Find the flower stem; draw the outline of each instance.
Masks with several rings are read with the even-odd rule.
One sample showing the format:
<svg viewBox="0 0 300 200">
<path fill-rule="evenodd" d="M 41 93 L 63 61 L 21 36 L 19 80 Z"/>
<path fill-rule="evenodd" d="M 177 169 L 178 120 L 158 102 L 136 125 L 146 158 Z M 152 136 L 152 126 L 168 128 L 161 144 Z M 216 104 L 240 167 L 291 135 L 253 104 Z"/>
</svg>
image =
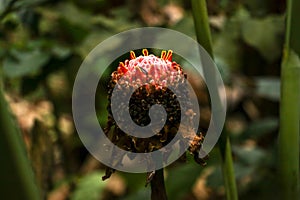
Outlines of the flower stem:
<svg viewBox="0 0 300 200">
<path fill-rule="evenodd" d="M 206 2 L 205 0 L 191 0 L 192 6 L 192 10 L 194 19 L 194 23 L 197 39 L 198 43 L 207 51 L 212 58 L 213 58 L 212 42 L 209 24 Z"/>
<path fill-rule="evenodd" d="M 281 69 L 281 90 L 280 113 L 279 143 L 279 177 L 281 192 L 281 199 L 299 199 L 299 139 L 300 106 L 300 61 L 299 57 L 300 53 L 300 46 L 299 42 L 294 42 L 299 40 L 299 17 L 300 1 L 287 0 L 287 16 L 285 45 L 283 55 L 283 59 Z"/>
<path fill-rule="evenodd" d="M 219 143 L 220 151 L 222 159 L 222 169 L 227 199 L 234 200 L 238 199 L 238 196 L 234 173 L 232 157 L 230 141 L 229 137 L 223 129 Z M 208 19 L 207 8 L 205 0 L 191 0 L 195 27 L 197 39 L 199 43 L 209 54 L 213 59 L 212 41 L 211 36 Z M 204 68 L 203 70 L 206 77 L 215 78 L 215 73 L 213 69 L 208 69 Z M 209 80 L 210 84 L 214 84 L 214 93 L 218 95 L 218 92 L 216 80 Z M 221 100 L 219 96 L 217 103 L 212 106 L 218 106 L 218 109 L 221 108 Z M 215 123 L 219 123 L 215 116 L 214 115 L 212 119 Z"/>
<path fill-rule="evenodd" d="M 29 161 L 26 154 L 25 146 L 21 138 L 20 132 L 14 122 L 11 114 L 9 111 L 7 102 L 5 100 L 3 92 L 1 85 L 1 78 L 0 81 L 0 123 L 1 121 L 0 130 L 1 135 L 0 144 L 0 150 L 1 154 L 0 158 L 1 188 L 1 196 L 5 199 L 17 199 L 32 200 L 36 200 L 40 199 L 39 194 L 37 187 Z"/>
<path fill-rule="evenodd" d="M 151 181 L 151 200 L 167 200 L 167 196 L 164 181 L 164 174 L 163 167 L 162 169 L 156 170 L 152 180 Z"/>
</svg>

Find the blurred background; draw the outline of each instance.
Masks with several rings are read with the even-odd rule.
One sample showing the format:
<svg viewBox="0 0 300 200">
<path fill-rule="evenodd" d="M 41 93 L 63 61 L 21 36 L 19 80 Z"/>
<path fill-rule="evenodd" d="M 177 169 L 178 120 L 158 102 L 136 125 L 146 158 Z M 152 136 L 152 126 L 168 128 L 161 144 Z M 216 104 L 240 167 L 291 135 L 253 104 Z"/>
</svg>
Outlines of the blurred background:
<svg viewBox="0 0 300 200">
<path fill-rule="evenodd" d="M 53 200 L 79 200 L 118 199 L 127 200 L 150 199 L 150 187 L 145 187 L 146 174 L 132 174 L 117 172 L 109 179 L 103 182 L 101 178 L 104 174 L 105 167 L 91 156 L 78 138 L 73 122 L 71 109 L 73 84 L 77 71 L 87 54 L 98 44 L 105 39 L 122 31 L 137 27 L 152 26 L 164 27 L 176 30 L 196 39 L 190 3 L 184 0 L 61 0 L 0 0 L 0 75 L 2 76 L 5 96 L 20 128 L 24 142 L 35 173 L 37 183 L 44 199 Z M 226 130 L 231 138 L 235 171 L 240 199 L 275 199 L 280 190 L 276 183 L 276 171 L 278 123 L 280 88 L 279 74 L 284 37 L 284 15 L 286 2 L 282 0 L 211 0 L 207 2 L 216 63 L 226 84 L 228 107 L 226 123 Z M 189 156 L 186 163 L 175 163 L 165 169 L 166 187 L 169 199 L 192 200 L 225 199 L 225 195 L 220 164 L 220 150 L 216 147 L 210 154 L 207 166 L 203 167 L 197 164 Z M 200 81 L 193 83 L 200 98 L 201 114 L 201 125 L 205 130 L 210 118 L 209 102 L 204 84 Z M 105 113 L 107 100 L 104 94 L 100 94 L 97 106 L 98 113 Z M 107 114 L 99 115 L 99 122 L 105 127 Z M 107 76 L 118 67 L 111 65 Z M 104 79 L 99 88 L 106 88 Z"/>
</svg>

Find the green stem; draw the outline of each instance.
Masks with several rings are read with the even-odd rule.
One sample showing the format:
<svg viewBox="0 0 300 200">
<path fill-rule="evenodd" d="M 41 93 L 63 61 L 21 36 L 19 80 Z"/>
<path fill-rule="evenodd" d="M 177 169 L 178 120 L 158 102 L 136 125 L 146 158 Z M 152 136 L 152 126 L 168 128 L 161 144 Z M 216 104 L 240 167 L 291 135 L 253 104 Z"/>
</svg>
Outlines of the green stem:
<svg viewBox="0 0 300 200">
<path fill-rule="evenodd" d="M 17 199 L 32 200 L 36 200 L 40 199 L 38 190 L 35 181 L 31 167 L 28 159 L 27 159 L 25 147 L 20 134 L 10 112 L 9 111 L 7 102 L 5 100 L 1 85 L 1 78 L 0 81 L 0 123 L 1 121 L 0 130 L 1 135 L 0 144 L 0 150 L 1 154 L 0 159 L 0 177 L 1 197 L 5 199 Z"/>
<path fill-rule="evenodd" d="M 299 43 L 292 42 L 298 40 L 299 26 L 299 17 L 300 1 L 287 0 L 287 16 L 285 46 L 281 70 L 281 90 L 280 113 L 279 143 L 279 177 L 282 199 L 299 199 L 299 135 L 300 127 L 299 129 L 300 115 L 300 61 L 299 59 L 300 47 Z"/>
<path fill-rule="evenodd" d="M 238 198 L 237 188 L 235 178 L 234 172 L 233 161 L 232 157 L 231 150 L 230 140 L 226 132 L 227 131 L 223 131 L 221 136 L 219 140 L 219 146 L 221 154 L 222 162 L 222 171 L 224 179 L 224 183 L 226 191 L 226 198 L 229 200 L 237 200 Z"/>
<path fill-rule="evenodd" d="M 223 131 L 220 138 L 219 143 L 220 151 L 222 159 L 222 169 L 224 180 L 224 184 L 225 186 L 227 199 L 234 200 L 238 199 L 238 195 L 237 190 L 235 178 L 233 166 L 231 147 L 229 138 L 225 131 Z M 199 43 L 209 54 L 213 59 L 212 41 L 211 36 L 208 19 L 207 8 L 205 0 L 191 0 L 192 4 L 192 8 L 197 39 Z M 215 77 L 215 73 L 213 69 L 208 69 L 204 68 L 203 70 L 205 76 L 210 78 Z M 209 84 L 214 84 L 214 94 L 218 94 L 217 85 L 216 80 L 209 80 Z M 213 105 L 217 106 L 219 110 L 222 107 L 220 98 L 219 96 L 217 103 Z M 219 123 L 215 116 L 213 116 L 214 123 Z"/>
<path fill-rule="evenodd" d="M 200 45 L 209 53 L 209 55 L 213 58 L 212 42 L 209 24 L 208 14 L 207 12 L 206 1 L 204 0 L 191 0 L 192 5 L 192 9 L 194 20 L 194 24 L 196 32 L 197 40 Z"/>
</svg>

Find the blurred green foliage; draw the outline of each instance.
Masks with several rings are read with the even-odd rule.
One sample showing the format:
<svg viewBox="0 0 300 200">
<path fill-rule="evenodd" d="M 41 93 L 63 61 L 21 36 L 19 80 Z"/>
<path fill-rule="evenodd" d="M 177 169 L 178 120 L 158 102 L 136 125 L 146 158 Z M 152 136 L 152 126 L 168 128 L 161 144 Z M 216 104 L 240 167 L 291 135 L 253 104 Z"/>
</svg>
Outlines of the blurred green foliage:
<svg viewBox="0 0 300 200">
<path fill-rule="evenodd" d="M 101 196 L 106 184 L 106 182 L 100 182 L 100 185 L 99 182 L 99 177 L 101 177 L 104 172 L 102 171 L 98 172 L 94 172 L 83 177 L 79 179 L 77 184 L 77 188 L 71 196 L 70 200 L 84 200 L 82 199 L 96 200 L 100 198 Z"/>
<path fill-rule="evenodd" d="M 113 35 L 128 29 L 150 25 L 170 28 L 186 34 L 195 39 L 194 26 L 189 2 L 182 0 L 156 0 L 155 12 L 148 1 L 129 0 L 125 1 L 91 0 L 84 1 L 74 0 L 0 0 L 0 74 L 4 79 L 4 85 L 7 95 L 15 98 L 19 101 L 24 100 L 34 107 L 41 101 L 48 101 L 53 107 L 51 111 L 55 124 L 51 126 L 52 142 L 56 149 L 53 153 L 55 158 L 52 168 L 54 172 L 50 174 L 43 174 L 43 180 L 49 182 L 47 187 L 40 186 L 45 198 L 50 199 L 57 192 L 66 198 L 77 200 L 84 199 L 146 199 L 150 197 L 150 187 L 144 188 L 146 174 L 134 174 L 116 173 L 122 181 L 125 191 L 117 194 L 110 192 L 107 187 L 108 183 L 101 180 L 103 166 L 99 164 L 89 164 L 92 160 L 80 141 L 74 129 L 66 133 L 60 124 L 62 119 L 71 118 L 71 103 L 72 85 L 78 69 L 85 56 L 100 42 Z M 208 2 L 213 38 L 213 45 L 216 62 L 226 83 L 229 106 L 226 125 L 233 140 L 233 152 L 240 199 L 252 199 L 258 197 L 262 199 L 276 199 L 276 193 L 280 191 L 275 182 L 276 140 L 278 125 L 279 73 L 284 34 L 284 9 L 285 1 L 216 0 Z M 202 199 L 224 199 L 224 194 L 220 166 L 220 159 L 215 149 L 210 155 L 207 167 L 200 167 L 188 159 L 187 163 L 176 163 L 166 169 L 166 187 L 170 199 L 200 199 L 201 191 L 206 191 Z M 98 113 L 106 113 L 105 79 L 98 84 L 102 91 L 97 98 L 101 100 L 96 107 Z M 24 129 L 24 138 L 33 146 L 30 129 Z M 102 125 L 106 122 L 106 114 L 100 114 L 99 120 Z M 172 21 L 169 12 L 180 17 L 176 22 Z M 60 187 L 62 182 L 69 185 L 67 192 Z M 161 17 L 159 23 L 155 24 L 150 20 L 156 17 Z M 107 80 L 111 71 L 117 66 L 112 66 L 107 73 Z M 171 11 L 166 12 L 166 7 L 172 5 Z M 204 185 L 198 185 L 200 180 L 204 181 Z M 143 8 L 142 4 L 146 4 L 149 9 Z"/>
</svg>

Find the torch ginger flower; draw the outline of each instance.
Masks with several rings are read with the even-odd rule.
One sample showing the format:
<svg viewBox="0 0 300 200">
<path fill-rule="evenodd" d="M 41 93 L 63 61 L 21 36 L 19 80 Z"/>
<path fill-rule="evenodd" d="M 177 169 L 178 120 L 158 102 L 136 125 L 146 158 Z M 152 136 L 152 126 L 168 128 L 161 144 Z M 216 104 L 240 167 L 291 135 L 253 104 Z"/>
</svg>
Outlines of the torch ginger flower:
<svg viewBox="0 0 300 200">
<path fill-rule="evenodd" d="M 119 63 L 117 70 L 112 73 L 110 82 L 108 86 L 108 99 L 109 103 L 107 108 L 109 113 L 107 126 L 105 129 L 105 133 L 110 140 L 116 145 L 124 150 L 139 153 L 148 153 L 159 149 L 163 147 L 171 141 L 177 133 L 181 121 L 181 112 L 180 105 L 175 94 L 168 87 L 172 86 L 176 90 L 180 90 L 183 95 L 190 96 L 185 86 L 187 76 L 179 64 L 172 60 L 172 51 L 162 51 L 160 57 L 153 55 L 149 55 L 148 50 L 142 50 L 143 55 L 136 57 L 133 51 L 130 52 L 130 59 Z M 148 115 L 150 107 L 156 104 L 162 105 L 167 113 L 167 118 L 164 127 L 157 133 L 151 137 L 147 138 L 139 138 L 123 132 L 113 118 L 111 107 L 111 98 L 113 90 L 117 84 L 121 85 L 125 88 L 133 88 L 134 92 L 130 98 L 129 107 L 129 112 L 133 121 L 140 126 L 144 126 L 150 123 L 151 120 Z M 193 154 L 196 161 L 201 164 L 206 163 L 198 157 L 199 151 L 204 138 L 201 133 L 193 138 L 188 138 L 190 146 L 188 150 Z M 184 113 L 188 119 L 192 119 L 194 114 L 193 110 L 189 108 L 189 101 L 184 106 L 188 107 L 188 112 Z M 115 170 L 108 168 L 103 179 L 109 178 L 111 173 Z M 118 106 L 121 108 L 128 105 L 120 103 Z"/>
</svg>

